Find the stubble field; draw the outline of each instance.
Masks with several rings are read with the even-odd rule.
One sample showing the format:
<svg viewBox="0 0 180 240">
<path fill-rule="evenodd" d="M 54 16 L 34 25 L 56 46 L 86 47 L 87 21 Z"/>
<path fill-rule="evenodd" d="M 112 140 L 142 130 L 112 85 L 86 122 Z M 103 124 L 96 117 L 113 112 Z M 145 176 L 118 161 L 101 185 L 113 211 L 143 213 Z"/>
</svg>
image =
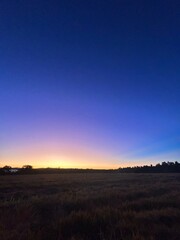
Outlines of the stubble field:
<svg viewBox="0 0 180 240">
<path fill-rule="evenodd" d="M 74 173 L 23 175 L 18 175 L 0 176 L 0 240 L 90 240 L 175 240 L 180 240 L 180 174 L 124 174 L 116 172 L 112 173 Z"/>
</svg>

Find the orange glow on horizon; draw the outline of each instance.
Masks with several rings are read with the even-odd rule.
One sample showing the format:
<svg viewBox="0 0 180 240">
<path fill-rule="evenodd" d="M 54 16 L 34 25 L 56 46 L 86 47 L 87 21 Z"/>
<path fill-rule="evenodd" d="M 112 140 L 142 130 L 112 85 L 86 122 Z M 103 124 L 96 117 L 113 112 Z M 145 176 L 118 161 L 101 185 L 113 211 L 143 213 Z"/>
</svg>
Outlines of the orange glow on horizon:
<svg viewBox="0 0 180 240">
<path fill-rule="evenodd" d="M 59 144 L 59 146 L 47 143 L 38 145 L 36 142 L 36 144 L 26 147 L 19 145 L 19 148 L 11 148 L 7 151 L 1 152 L 0 167 L 7 165 L 14 167 L 21 167 L 28 164 L 33 166 L 33 168 L 63 168 L 98 169 L 117 169 L 121 167 L 130 167 L 154 164 L 158 163 L 165 160 L 167 161 L 174 156 L 174 159 L 177 159 L 178 155 L 170 152 L 168 156 L 168 154 L 162 154 L 154 155 L 150 157 L 146 157 L 136 158 L 125 156 L 122 155 L 116 156 L 109 154 L 105 151 L 101 152 L 94 149 L 89 149 L 79 144 L 81 146 L 76 146 L 70 145 L 64 143 L 64 145 Z"/>
<path fill-rule="evenodd" d="M 28 164 L 33 166 L 33 168 L 49 168 L 47 167 L 54 168 L 78 168 L 85 169 L 89 168 L 100 169 L 114 169 L 119 168 L 120 163 L 114 164 L 116 163 L 112 163 L 111 159 L 106 156 L 104 156 L 101 154 L 94 153 L 90 152 L 81 151 L 70 151 L 69 153 L 65 152 L 62 154 L 59 153 L 55 154 L 50 153 L 50 155 L 47 151 L 45 154 L 41 154 L 39 150 L 39 152 L 28 151 L 26 152 L 21 152 L 21 154 L 16 153 L 16 157 L 15 154 L 13 157 L 13 153 L 1 160 L 0 165 L 1 167 L 7 165 L 9 165 L 13 167 L 21 167 Z"/>
<path fill-rule="evenodd" d="M 34 169 L 35 168 L 70 168 L 89 169 L 116 169 L 120 167 L 118 164 L 108 164 L 107 162 L 105 163 L 99 163 L 97 159 L 97 162 L 94 161 L 92 162 L 72 160 L 59 159 L 51 158 L 44 158 L 44 160 L 40 159 L 32 159 L 34 160 L 24 162 L 16 161 L 8 160 L 10 161 L 1 161 L 1 167 L 6 166 L 4 165 L 9 165 L 13 167 L 21 167 L 24 165 L 32 165 Z"/>
<path fill-rule="evenodd" d="M 145 164 L 141 163 L 137 164 L 137 161 L 136 163 L 131 161 L 119 161 L 119 163 L 112 163 L 111 165 L 111 161 L 106 159 L 94 158 L 93 160 L 89 158 L 80 158 L 76 157 L 72 158 L 65 156 L 50 155 L 48 156 L 41 156 L 30 158 L 31 157 L 20 159 L 20 158 L 12 160 L 7 160 L 1 161 L 1 167 L 6 166 L 4 165 L 9 165 L 13 167 L 21 167 L 24 165 L 32 165 L 34 169 L 35 168 L 69 168 L 90 169 L 117 169 L 121 167 L 131 167 L 143 165 Z M 26 158 L 26 161 L 22 160 Z"/>
</svg>

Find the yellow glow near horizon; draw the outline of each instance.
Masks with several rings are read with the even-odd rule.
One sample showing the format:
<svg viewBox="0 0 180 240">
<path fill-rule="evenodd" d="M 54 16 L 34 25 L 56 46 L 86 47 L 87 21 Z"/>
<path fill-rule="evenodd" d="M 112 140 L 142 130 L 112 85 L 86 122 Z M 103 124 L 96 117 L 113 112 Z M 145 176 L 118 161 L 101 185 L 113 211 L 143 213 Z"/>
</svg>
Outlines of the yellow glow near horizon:
<svg viewBox="0 0 180 240">
<path fill-rule="evenodd" d="M 4 161 L 1 161 L 1 166 L 8 165 L 12 166 L 13 167 L 21 167 L 24 165 L 29 164 L 33 166 L 33 168 L 46 168 L 50 167 L 51 168 L 79 168 L 83 169 L 87 168 L 102 169 L 114 169 L 119 168 L 119 164 L 111 164 L 111 161 L 96 156 L 96 158 L 91 158 L 91 156 L 74 156 L 74 157 L 62 155 L 50 155 L 42 156 L 44 155 L 38 156 L 30 156 L 22 157 L 10 158 L 14 161 L 10 160 L 4 159 Z"/>
<path fill-rule="evenodd" d="M 45 168 L 49 167 L 54 168 L 89 168 L 104 169 L 117 168 L 121 165 L 119 161 L 113 161 L 113 158 L 106 153 L 103 153 L 93 149 L 88 149 L 82 146 L 76 147 L 65 144 L 61 146 L 62 145 L 56 146 L 48 144 L 38 144 L 34 144 L 34 145 L 17 149 L 12 149 L 12 151 L 5 152 L 1 159 L 0 166 L 9 165 L 15 167 L 21 167 L 24 165 L 29 164 L 36 168 Z"/>
<path fill-rule="evenodd" d="M 21 167 L 24 165 L 32 165 L 34 169 L 35 168 L 71 168 L 88 169 L 86 168 L 93 169 L 115 169 L 121 167 L 118 165 L 112 164 L 104 164 L 92 163 L 72 161 L 59 161 L 55 160 L 49 161 L 43 161 L 41 162 L 37 160 L 31 160 L 33 161 L 24 162 L 21 164 L 17 161 L 11 162 L 13 161 L 8 161 L 4 162 L 4 164 L 1 161 L 1 167 L 5 166 L 5 165 L 9 165 L 13 167 Z"/>
<path fill-rule="evenodd" d="M 135 157 L 137 158 L 130 157 L 129 159 L 126 155 L 123 159 L 121 156 L 115 156 L 109 155 L 105 152 L 100 152 L 90 149 L 83 148 L 82 146 L 78 148 L 74 148 L 71 146 L 62 148 L 58 147 L 55 148 L 47 146 L 40 147 L 37 145 L 28 148 L 14 149 L 8 151 L 3 153 L 1 151 L 0 167 L 7 165 L 14 167 L 21 167 L 28 164 L 33 166 L 33 168 L 79 168 L 84 169 L 88 168 L 101 169 L 116 169 L 120 167 L 126 167 L 141 166 L 147 164 L 155 164 L 165 160 L 168 161 L 173 158 L 178 160 L 178 156 L 176 152 L 175 153 L 171 152 L 168 154 L 157 154 L 150 157 Z"/>
</svg>

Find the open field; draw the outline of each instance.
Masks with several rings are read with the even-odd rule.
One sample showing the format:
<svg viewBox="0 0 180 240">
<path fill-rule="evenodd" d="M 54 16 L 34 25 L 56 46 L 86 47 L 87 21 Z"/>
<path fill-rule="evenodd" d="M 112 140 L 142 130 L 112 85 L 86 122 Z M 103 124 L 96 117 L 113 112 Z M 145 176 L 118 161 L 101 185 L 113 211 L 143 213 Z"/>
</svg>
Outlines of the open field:
<svg viewBox="0 0 180 240">
<path fill-rule="evenodd" d="M 180 174 L 125 174 L 114 172 L 116 173 L 80 173 L 21 175 L 16 175 L 0 176 L 0 240 L 6 240 L 75 240 L 154 240 L 180 240 Z"/>
</svg>

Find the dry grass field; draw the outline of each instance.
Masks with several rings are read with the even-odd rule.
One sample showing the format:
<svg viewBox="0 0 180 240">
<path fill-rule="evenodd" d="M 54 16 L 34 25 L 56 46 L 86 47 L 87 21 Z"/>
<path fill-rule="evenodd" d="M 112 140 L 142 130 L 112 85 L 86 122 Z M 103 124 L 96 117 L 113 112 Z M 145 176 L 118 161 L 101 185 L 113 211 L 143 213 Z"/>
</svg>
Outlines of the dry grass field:
<svg viewBox="0 0 180 240">
<path fill-rule="evenodd" d="M 23 175 L 16 175 L 0 176 L 0 240 L 87 240 L 180 240 L 180 174 L 124 174 L 115 172 L 113 173 L 74 173 Z"/>
</svg>

